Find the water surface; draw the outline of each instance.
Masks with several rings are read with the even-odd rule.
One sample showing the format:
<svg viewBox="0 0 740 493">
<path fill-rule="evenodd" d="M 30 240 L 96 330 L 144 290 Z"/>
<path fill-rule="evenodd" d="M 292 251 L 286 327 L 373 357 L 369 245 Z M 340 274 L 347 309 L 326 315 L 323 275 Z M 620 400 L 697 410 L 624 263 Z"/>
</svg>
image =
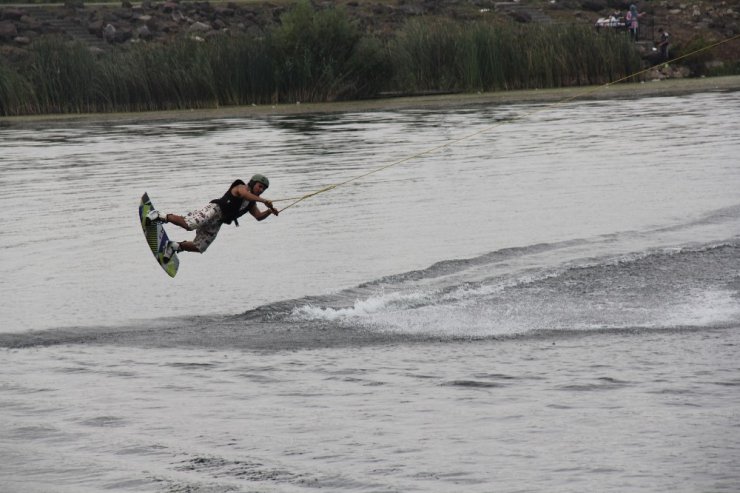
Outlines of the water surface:
<svg viewBox="0 0 740 493">
<path fill-rule="evenodd" d="M 740 346 L 740 92 L 618 101 L 292 116 L 157 123 L 63 124 L 0 128 L 0 230 L 0 359 L 0 490 L 23 492 L 474 491 L 738 491 Z M 182 254 L 178 277 L 168 278 L 151 257 L 138 224 L 137 205 L 145 190 L 163 211 L 182 213 L 221 195 L 232 180 L 260 172 L 271 178 L 270 199 L 296 197 L 414 155 L 410 160 L 305 201 L 260 224 L 245 218 L 240 228 L 225 226 L 206 255 Z M 188 240 L 194 235 L 168 225 L 170 236 Z"/>
</svg>

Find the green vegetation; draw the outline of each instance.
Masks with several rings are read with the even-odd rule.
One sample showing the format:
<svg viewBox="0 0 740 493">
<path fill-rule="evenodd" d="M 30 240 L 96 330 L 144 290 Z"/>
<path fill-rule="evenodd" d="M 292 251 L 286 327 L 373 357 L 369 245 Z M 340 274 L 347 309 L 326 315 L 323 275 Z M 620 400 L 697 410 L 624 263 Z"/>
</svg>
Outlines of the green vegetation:
<svg viewBox="0 0 740 493">
<path fill-rule="evenodd" d="M 740 62 L 732 62 L 730 63 L 724 63 L 715 67 L 709 68 L 706 75 L 712 77 L 721 76 L 740 75 Z"/>
<path fill-rule="evenodd" d="M 82 44 L 55 39 L 35 41 L 23 63 L 0 62 L 0 115 L 152 110 L 215 107 L 225 105 L 313 102 L 370 98 L 384 92 L 459 91 L 487 91 L 568 86 L 605 83 L 628 75 L 640 69 L 640 59 L 627 37 L 576 26 L 494 26 L 482 23 L 462 24 L 446 20 L 423 19 L 411 22 L 390 41 L 363 35 L 341 9 L 315 10 L 304 2 L 282 16 L 280 25 L 261 37 L 245 35 L 218 35 L 204 41 L 184 37 L 169 43 L 136 43 L 104 53 L 94 54 Z"/>
<path fill-rule="evenodd" d="M 698 76 L 707 75 L 707 63 L 713 59 L 713 53 L 710 51 L 700 51 L 712 44 L 701 36 L 697 36 L 685 44 L 676 44 L 672 51 L 671 56 L 676 57 L 683 57 L 692 55 L 682 62 L 688 66 L 692 73 Z M 694 53 L 698 51 L 700 53 Z"/>
<path fill-rule="evenodd" d="M 401 89 L 409 91 L 438 90 L 467 91 L 488 91 L 556 87 L 607 83 L 640 70 L 640 57 L 625 36 L 607 32 L 598 34 L 588 27 L 578 26 L 541 26 L 537 25 L 498 27 L 482 23 L 464 26 L 447 20 L 439 21 L 412 21 L 392 44 L 393 64 L 396 81 Z"/>
<path fill-rule="evenodd" d="M 712 50 L 703 51 L 714 43 L 699 35 L 688 42 L 684 44 L 676 44 L 671 53 L 671 57 L 687 57 L 680 62 L 688 68 L 694 76 L 719 76 L 740 75 L 740 61 L 720 61 L 716 59 Z"/>
</svg>

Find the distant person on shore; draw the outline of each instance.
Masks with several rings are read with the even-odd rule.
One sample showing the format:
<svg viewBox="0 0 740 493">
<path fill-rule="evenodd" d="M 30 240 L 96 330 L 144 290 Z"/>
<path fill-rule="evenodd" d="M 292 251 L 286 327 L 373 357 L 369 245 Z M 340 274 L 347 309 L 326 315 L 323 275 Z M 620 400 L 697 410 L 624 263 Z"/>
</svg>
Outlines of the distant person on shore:
<svg viewBox="0 0 740 493">
<path fill-rule="evenodd" d="M 635 4 L 631 4 L 625 18 L 627 26 L 629 30 L 632 40 L 637 41 L 639 37 L 639 18 L 646 14 L 643 12 L 639 12 Z"/>
<path fill-rule="evenodd" d="M 203 208 L 193 211 L 184 216 L 164 213 L 154 210 L 150 211 L 146 219 L 147 223 L 161 222 L 174 224 L 188 231 L 196 230 L 196 235 L 193 241 L 184 241 L 180 242 L 170 241 L 166 246 L 162 260 L 167 263 L 174 253 L 185 251 L 203 253 L 214 240 L 222 224 L 229 224 L 233 222 L 238 226 L 238 218 L 247 213 L 251 214 L 257 221 L 261 221 L 271 215 L 277 216 L 278 212 L 273 206 L 272 201 L 259 197 L 269 186 L 269 180 L 263 175 L 256 173 L 246 185 L 242 180 L 235 180 L 221 198 L 212 201 Z M 266 206 L 268 210 L 261 210 L 256 206 L 259 201 Z"/>
<path fill-rule="evenodd" d="M 658 48 L 660 52 L 661 61 L 664 62 L 669 59 L 669 40 L 670 36 L 669 33 L 662 28 L 659 28 L 658 32 L 659 34 Z"/>
</svg>

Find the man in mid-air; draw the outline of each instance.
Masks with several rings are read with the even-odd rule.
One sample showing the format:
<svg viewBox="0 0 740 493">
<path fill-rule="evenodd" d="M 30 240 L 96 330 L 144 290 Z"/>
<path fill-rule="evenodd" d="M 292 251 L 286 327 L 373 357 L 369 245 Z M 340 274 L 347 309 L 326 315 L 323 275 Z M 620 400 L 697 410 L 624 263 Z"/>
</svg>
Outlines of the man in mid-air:
<svg viewBox="0 0 740 493">
<path fill-rule="evenodd" d="M 160 222 L 171 223 L 189 231 L 195 230 L 196 234 L 194 240 L 178 242 L 169 241 L 164 249 L 162 261 L 166 264 L 174 253 L 185 251 L 204 253 L 209 246 L 215 239 L 222 224 L 229 224 L 233 221 L 238 226 L 238 218 L 249 212 L 257 221 L 261 221 L 273 214 L 278 216 L 278 211 L 273 207 L 272 202 L 259 196 L 269 187 L 269 181 L 264 175 L 255 174 L 246 185 L 241 179 L 235 180 L 221 198 L 213 200 L 204 207 L 190 212 L 183 216 L 151 210 L 146 217 L 147 223 Z M 266 205 L 267 210 L 260 210 L 257 206 L 258 201 Z"/>
</svg>

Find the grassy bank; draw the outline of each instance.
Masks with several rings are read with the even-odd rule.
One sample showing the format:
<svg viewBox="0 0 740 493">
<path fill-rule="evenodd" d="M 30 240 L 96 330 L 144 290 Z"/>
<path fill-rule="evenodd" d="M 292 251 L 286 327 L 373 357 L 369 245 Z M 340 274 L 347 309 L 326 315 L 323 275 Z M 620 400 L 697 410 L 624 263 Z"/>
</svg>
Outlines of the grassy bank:
<svg viewBox="0 0 740 493">
<path fill-rule="evenodd" d="M 134 112 L 67 114 L 52 114 L 0 117 L 0 122 L 5 125 L 37 127 L 44 124 L 57 125 L 61 122 L 107 123 L 116 122 L 126 123 L 210 120 L 214 119 L 263 117 L 267 115 L 313 114 L 328 113 L 385 111 L 399 111 L 407 109 L 433 109 L 456 108 L 524 103 L 557 104 L 567 101 L 602 100 L 607 108 L 610 100 L 615 100 L 615 104 L 622 100 L 649 97 L 677 96 L 702 92 L 740 91 L 740 75 L 706 78 L 675 79 L 642 83 L 625 83 L 613 85 L 556 88 L 536 90 L 517 90 L 480 93 L 468 93 L 398 97 L 321 103 L 231 106 L 215 108 Z"/>
<path fill-rule="evenodd" d="M 462 24 L 446 20 L 419 19 L 411 22 L 389 40 L 363 35 L 341 10 L 331 9 L 316 10 L 304 2 L 282 16 L 280 25 L 260 36 L 240 35 L 217 35 L 204 40 L 185 37 L 166 44 L 132 44 L 125 49 L 93 54 L 85 45 L 57 40 L 41 40 L 32 45 L 25 60 L 16 64 L 0 63 L 0 115 L 137 111 L 213 108 L 237 105 L 326 102 L 373 98 L 384 93 L 415 93 L 432 91 L 479 92 L 602 84 L 628 75 L 640 69 L 640 58 L 626 37 L 616 33 L 598 33 L 581 26 L 493 25 L 482 23 Z"/>
</svg>

